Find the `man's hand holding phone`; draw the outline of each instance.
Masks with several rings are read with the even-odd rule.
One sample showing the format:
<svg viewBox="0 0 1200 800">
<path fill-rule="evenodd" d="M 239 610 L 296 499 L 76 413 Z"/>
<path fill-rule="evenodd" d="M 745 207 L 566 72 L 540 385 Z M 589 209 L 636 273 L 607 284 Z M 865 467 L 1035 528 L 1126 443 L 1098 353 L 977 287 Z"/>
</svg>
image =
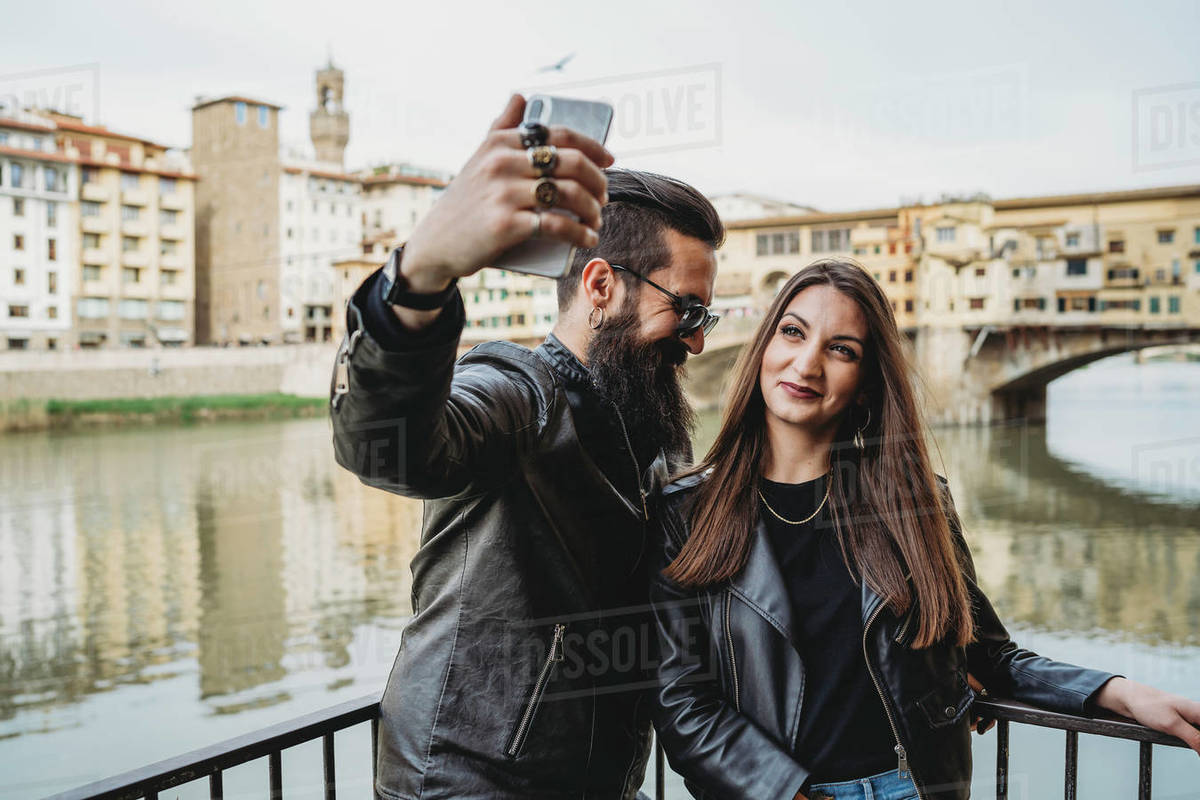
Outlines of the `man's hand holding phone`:
<svg viewBox="0 0 1200 800">
<path fill-rule="evenodd" d="M 443 290 L 455 278 L 468 276 L 493 263 L 502 252 L 530 238 L 536 232 L 540 238 L 559 240 L 580 247 L 594 247 L 601 224 L 601 207 L 606 201 L 607 182 L 602 169 L 613 164 L 614 158 L 600 143 L 562 126 L 551 126 L 547 143 L 557 148 L 558 159 L 552 178 L 558 190 L 556 206 L 572 212 L 579 220 L 560 214 L 540 212 L 534 190 L 541 179 L 522 144 L 518 127 L 524 115 L 525 99 L 515 94 L 492 126 L 487 137 L 418 226 L 405 246 L 399 268 L 412 292 L 426 294 Z M 398 318 L 407 328 L 418 329 L 431 322 L 440 313 L 392 306 Z"/>
</svg>

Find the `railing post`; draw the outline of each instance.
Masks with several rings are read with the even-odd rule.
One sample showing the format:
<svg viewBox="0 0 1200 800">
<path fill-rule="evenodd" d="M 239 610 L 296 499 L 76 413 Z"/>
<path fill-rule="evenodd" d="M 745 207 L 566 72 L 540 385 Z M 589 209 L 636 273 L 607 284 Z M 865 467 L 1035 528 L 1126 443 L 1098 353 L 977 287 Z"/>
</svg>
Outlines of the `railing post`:
<svg viewBox="0 0 1200 800">
<path fill-rule="evenodd" d="M 664 751 L 656 735 L 655 740 L 655 782 L 656 800 L 665 800 L 665 760 Z"/>
<path fill-rule="evenodd" d="M 1152 768 L 1152 749 L 1153 745 L 1149 742 L 1141 742 L 1140 746 L 1138 796 L 1139 800 L 1150 800 L 1151 796 Z"/>
<path fill-rule="evenodd" d="M 219 770 L 209 775 L 209 792 L 210 800 L 223 800 L 223 773 Z"/>
<path fill-rule="evenodd" d="M 269 754 L 268 760 L 269 768 L 269 772 L 270 800 L 282 800 L 282 784 L 281 751 L 275 750 Z"/>
<path fill-rule="evenodd" d="M 379 748 L 379 724 L 380 718 L 377 716 L 372 718 L 370 723 L 371 731 L 372 752 L 371 759 L 372 781 L 372 791 L 374 791 L 374 785 L 377 780 L 377 763 Z"/>
<path fill-rule="evenodd" d="M 334 749 L 334 734 L 330 732 L 323 735 L 322 739 L 323 747 L 324 789 L 324 800 L 336 800 L 335 756 Z"/>
<path fill-rule="evenodd" d="M 1008 720 L 998 720 L 997 725 L 997 749 L 996 772 L 996 800 L 1007 800 L 1008 792 L 1009 727 Z"/>
<path fill-rule="evenodd" d="M 1077 788 L 1078 737 L 1078 733 L 1074 731 L 1066 731 L 1065 773 L 1065 800 L 1076 800 Z"/>
</svg>

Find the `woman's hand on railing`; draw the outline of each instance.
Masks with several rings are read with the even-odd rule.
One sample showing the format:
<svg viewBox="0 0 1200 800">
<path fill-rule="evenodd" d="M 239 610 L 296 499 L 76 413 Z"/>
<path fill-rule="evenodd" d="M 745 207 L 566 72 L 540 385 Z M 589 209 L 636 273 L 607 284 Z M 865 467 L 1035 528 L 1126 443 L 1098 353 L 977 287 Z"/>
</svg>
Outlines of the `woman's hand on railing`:
<svg viewBox="0 0 1200 800">
<path fill-rule="evenodd" d="M 1142 725 L 1177 737 L 1200 755 L 1200 702 L 1162 691 L 1153 687 L 1120 677 L 1114 677 L 1103 685 L 1096 697 L 1096 701 L 1099 706 L 1136 721 Z"/>
<path fill-rule="evenodd" d="M 976 713 L 970 726 L 981 736 L 997 724 L 995 719 L 977 714 Z M 967 678 L 969 686 L 978 695 L 982 695 L 986 696 L 986 692 L 983 686 L 973 674 L 968 673 Z"/>
</svg>

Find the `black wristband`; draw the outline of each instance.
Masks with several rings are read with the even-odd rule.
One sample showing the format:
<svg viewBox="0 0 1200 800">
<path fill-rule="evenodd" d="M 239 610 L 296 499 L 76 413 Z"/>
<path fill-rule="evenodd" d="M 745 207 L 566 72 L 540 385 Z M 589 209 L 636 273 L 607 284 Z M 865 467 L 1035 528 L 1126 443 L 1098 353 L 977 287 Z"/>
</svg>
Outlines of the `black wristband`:
<svg viewBox="0 0 1200 800">
<path fill-rule="evenodd" d="M 446 288 L 435 293 L 418 293 L 410 290 L 406 278 L 400 270 L 400 262 L 403 255 L 404 244 L 392 251 L 382 271 L 381 289 L 384 300 L 391 305 L 396 305 L 415 310 L 435 310 L 444 307 L 456 293 L 457 278 L 451 280 Z"/>
</svg>

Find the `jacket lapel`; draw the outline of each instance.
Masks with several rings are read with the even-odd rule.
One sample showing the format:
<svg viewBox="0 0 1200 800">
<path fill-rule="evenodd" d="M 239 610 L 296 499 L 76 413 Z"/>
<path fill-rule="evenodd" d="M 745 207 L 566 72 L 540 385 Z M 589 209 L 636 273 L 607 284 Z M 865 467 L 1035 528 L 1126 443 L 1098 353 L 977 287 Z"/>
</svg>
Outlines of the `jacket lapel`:
<svg viewBox="0 0 1200 800">
<path fill-rule="evenodd" d="M 776 628 L 799 652 L 798 641 L 795 634 L 793 608 L 787 588 L 771 545 L 765 523 L 760 518 L 754 527 L 746 565 L 740 573 L 732 579 L 730 587 L 732 591 Z"/>
</svg>

